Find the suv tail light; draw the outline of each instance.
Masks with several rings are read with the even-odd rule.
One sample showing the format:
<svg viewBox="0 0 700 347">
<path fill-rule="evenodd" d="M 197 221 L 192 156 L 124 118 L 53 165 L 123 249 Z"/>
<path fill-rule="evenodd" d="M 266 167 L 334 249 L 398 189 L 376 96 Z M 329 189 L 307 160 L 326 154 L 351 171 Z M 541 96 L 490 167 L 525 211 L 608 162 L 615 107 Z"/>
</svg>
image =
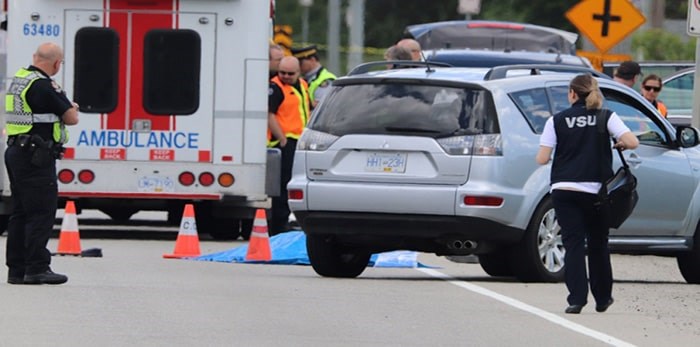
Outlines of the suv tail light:
<svg viewBox="0 0 700 347">
<path fill-rule="evenodd" d="M 463 199 L 464 204 L 470 206 L 491 206 L 496 207 L 502 205 L 504 200 L 502 197 L 482 196 L 464 196 Z"/>
<path fill-rule="evenodd" d="M 482 135 L 475 135 L 459 136 L 437 139 L 437 141 L 446 152 L 451 155 L 468 155 L 491 156 L 502 156 L 502 140 L 500 134 L 484 134 Z"/>
<path fill-rule="evenodd" d="M 303 191 L 299 189 L 293 189 L 288 191 L 288 199 L 293 200 L 303 200 L 303 195 L 304 197 Z"/>
<path fill-rule="evenodd" d="M 297 143 L 297 149 L 301 150 L 316 151 L 324 151 L 330 147 L 339 137 L 334 135 L 306 128 L 301 137 Z"/>
</svg>

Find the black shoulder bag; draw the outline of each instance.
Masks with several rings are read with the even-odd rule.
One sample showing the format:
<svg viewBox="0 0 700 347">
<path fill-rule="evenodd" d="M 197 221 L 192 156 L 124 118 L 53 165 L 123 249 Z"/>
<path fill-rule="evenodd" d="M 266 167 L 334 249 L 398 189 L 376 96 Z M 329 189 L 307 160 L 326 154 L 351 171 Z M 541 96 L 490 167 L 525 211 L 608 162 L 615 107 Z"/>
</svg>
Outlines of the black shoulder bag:
<svg viewBox="0 0 700 347">
<path fill-rule="evenodd" d="M 622 165 L 613 176 L 606 180 L 605 166 L 600 161 L 600 181 L 602 184 L 598 194 L 598 205 L 601 212 L 601 217 L 607 221 L 607 225 L 611 228 L 619 228 L 630 215 L 633 211 L 638 201 L 638 195 L 636 189 L 637 183 L 637 179 L 632 173 L 622 153 L 622 149 L 616 148 L 620 158 Z M 600 157 L 604 158 L 605 151 L 610 149 L 610 138 L 607 129 L 607 123 L 609 111 L 604 110 L 600 110 L 597 115 L 597 127 L 599 135 L 600 149 Z"/>
</svg>

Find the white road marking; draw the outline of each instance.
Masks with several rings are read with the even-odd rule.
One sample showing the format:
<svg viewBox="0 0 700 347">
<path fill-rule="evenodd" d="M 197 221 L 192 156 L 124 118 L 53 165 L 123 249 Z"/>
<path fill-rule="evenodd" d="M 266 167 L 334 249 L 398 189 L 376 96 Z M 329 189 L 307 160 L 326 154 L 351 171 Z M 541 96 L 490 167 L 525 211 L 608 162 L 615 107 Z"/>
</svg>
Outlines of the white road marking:
<svg viewBox="0 0 700 347">
<path fill-rule="evenodd" d="M 483 295 L 499 301 L 513 307 L 537 316 L 575 332 L 588 336 L 605 343 L 615 346 L 635 346 L 635 345 L 581 325 L 570 321 L 557 315 L 527 304 L 512 298 L 473 284 L 455 279 L 455 278 L 433 269 L 423 268 L 417 268 L 417 270 L 432 276 L 446 281 L 452 284 L 475 293 Z"/>
</svg>

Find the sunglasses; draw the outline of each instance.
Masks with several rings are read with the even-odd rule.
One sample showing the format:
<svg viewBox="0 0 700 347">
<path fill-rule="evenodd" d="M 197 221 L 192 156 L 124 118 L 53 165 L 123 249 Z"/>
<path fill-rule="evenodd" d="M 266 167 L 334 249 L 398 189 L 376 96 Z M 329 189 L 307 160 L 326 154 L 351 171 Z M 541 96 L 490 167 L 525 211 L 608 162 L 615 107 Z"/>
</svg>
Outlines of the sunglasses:
<svg viewBox="0 0 700 347">
<path fill-rule="evenodd" d="M 661 87 L 649 86 L 644 85 L 643 88 L 648 91 L 660 92 L 661 91 Z"/>
<path fill-rule="evenodd" d="M 283 75 L 291 76 L 296 74 L 296 72 L 280 71 L 278 71 L 278 74 Z"/>
</svg>

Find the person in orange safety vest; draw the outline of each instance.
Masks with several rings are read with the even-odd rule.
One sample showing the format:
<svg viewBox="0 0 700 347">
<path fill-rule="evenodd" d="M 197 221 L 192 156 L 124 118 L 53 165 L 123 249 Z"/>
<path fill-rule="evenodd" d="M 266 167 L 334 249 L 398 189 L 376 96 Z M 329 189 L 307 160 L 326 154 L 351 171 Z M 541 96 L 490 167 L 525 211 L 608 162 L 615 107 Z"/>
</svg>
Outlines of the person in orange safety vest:
<svg viewBox="0 0 700 347">
<path fill-rule="evenodd" d="M 287 203 L 288 199 L 286 186 L 291 179 L 294 154 L 297 142 L 310 116 L 310 101 L 307 82 L 300 78 L 300 63 L 298 59 L 288 55 L 280 61 L 276 77 L 270 79 L 268 103 L 268 147 L 281 149 L 281 164 L 280 189 L 279 196 L 273 197 L 269 230 L 271 235 L 291 230 L 287 223 L 291 212 Z"/>
</svg>

